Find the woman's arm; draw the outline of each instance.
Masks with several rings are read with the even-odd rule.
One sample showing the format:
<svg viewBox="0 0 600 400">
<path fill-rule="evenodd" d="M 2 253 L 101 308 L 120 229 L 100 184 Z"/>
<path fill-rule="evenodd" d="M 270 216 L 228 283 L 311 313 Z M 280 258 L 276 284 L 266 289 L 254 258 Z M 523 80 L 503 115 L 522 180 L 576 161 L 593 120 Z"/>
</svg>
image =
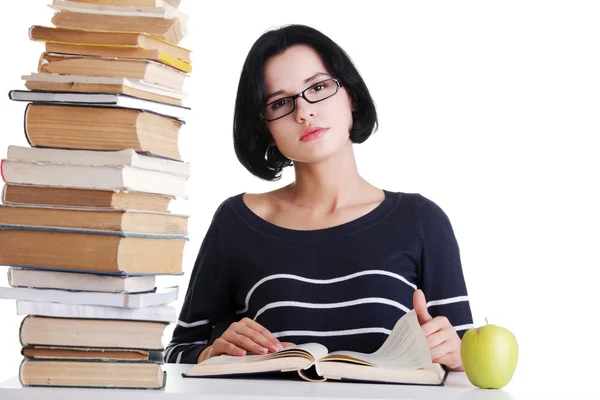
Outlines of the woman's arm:
<svg viewBox="0 0 600 400">
<path fill-rule="evenodd" d="M 196 363 L 203 352 L 207 349 L 209 345 L 211 331 L 216 320 L 227 313 L 230 296 L 228 292 L 229 285 L 227 282 L 226 269 L 219 256 L 219 241 L 218 230 L 214 218 L 203 241 L 192 272 L 183 305 L 171 340 L 164 353 L 164 360 L 168 363 Z"/>
<path fill-rule="evenodd" d="M 433 361 L 442 363 L 450 370 L 462 371 L 462 363 L 460 357 L 461 338 L 465 331 L 473 326 L 473 321 L 468 298 L 466 285 L 463 274 L 458 243 L 449 219 L 442 209 L 436 204 L 421 195 L 419 211 L 419 223 L 423 245 L 418 280 L 418 287 L 422 290 L 417 290 L 413 297 L 413 304 L 423 331 L 429 343 Z"/>
</svg>

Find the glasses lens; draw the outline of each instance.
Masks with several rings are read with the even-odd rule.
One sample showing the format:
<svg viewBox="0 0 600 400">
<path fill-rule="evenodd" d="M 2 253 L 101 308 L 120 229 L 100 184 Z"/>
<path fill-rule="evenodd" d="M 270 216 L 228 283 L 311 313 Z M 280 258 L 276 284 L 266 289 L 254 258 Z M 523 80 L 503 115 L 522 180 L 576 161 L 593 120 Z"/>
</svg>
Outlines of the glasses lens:
<svg viewBox="0 0 600 400">
<path fill-rule="evenodd" d="M 293 102 L 292 98 L 286 98 L 279 99 L 271 103 L 266 106 L 263 113 L 265 118 L 268 120 L 271 120 L 282 117 L 288 113 L 290 113 L 293 108 Z"/>
<path fill-rule="evenodd" d="M 332 96 L 336 93 L 338 89 L 338 85 L 333 79 L 329 79 L 318 83 L 307 89 L 304 95 L 309 101 L 313 102 L 317 102 L 325 99 Z"/>
</svg>

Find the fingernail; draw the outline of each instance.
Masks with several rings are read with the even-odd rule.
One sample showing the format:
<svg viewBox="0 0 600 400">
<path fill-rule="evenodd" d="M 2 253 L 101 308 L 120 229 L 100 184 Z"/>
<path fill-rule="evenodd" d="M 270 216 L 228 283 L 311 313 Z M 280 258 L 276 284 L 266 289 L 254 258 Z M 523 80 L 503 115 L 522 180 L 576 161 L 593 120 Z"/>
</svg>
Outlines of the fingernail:
<svg viewBox="0 0 600 400">
<path fill-rule="evenodd" d="M 283 346 L 280 344 L 275 344 L 271 346 L 271 350 L 273 350 L 275 352 L 282 350 L 283 350 Z"/>
<path fill-rule="evenodd" d="M 260 349 L 261 353 L 265 354 L 268 353 L 268 349 L 267 348 L 263 348 L 261 347 Z"/>
</svg>

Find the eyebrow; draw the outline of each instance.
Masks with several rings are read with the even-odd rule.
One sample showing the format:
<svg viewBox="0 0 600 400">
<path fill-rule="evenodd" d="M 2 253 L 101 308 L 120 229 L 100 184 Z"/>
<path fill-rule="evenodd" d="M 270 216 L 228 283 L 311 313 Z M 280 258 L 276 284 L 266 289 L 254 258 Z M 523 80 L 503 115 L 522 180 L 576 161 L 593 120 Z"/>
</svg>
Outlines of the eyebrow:
<svg viewBox="0 0 600 400">
<path fill-rule="evenodd" d="M 329 73 L 319 72 L 304 80 L 305 85 L 306 84 L 310 82 L 316 78 L 322 76 L 331 77 Z M 279 90 L 279 91 L 271 93 L 265 97 L 265 102 L 266 102 L 272 97 L 286 93 L 282 90 Z"/>
</svg>

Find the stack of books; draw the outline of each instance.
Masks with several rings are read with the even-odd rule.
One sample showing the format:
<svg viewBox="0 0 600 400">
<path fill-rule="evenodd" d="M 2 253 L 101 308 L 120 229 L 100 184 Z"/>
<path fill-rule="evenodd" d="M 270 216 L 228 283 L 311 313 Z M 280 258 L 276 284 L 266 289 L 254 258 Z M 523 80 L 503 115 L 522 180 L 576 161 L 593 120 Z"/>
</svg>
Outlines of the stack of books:
<svg viewBox="0 0 600 400">
<path fill-rule="evenodd" d="M 162 368 L 163 333 L 168 324 L 177 321 L 176 309 L 168 304 L 177 300 L 178 287 L 159 287 L 157 275 L 181 275 L 188 216 L 168 212 L 172 200 L 186 197 L 186 183 L 190 175 L 190 164 L 181 160 L 178 136 L 189 108 L 185 107 L 183 86 L 191 70 L 190 51 L 177 45 L 186 32 L 187 16 L 178 9 L 179 0 L 56 0 L 49 6 L 57 11 L 52 20 L 55 27 L 31 26 L 30 39 L 46 43 L 36 73 L 23 76 L 27 90 L 11 90 L 10 99 L 27 102 L 24 115 L 25 134 L 31 147 L 10 146 L 0 168 L 4 183 L 0 213 L 0 265 L 8 266 L 9 287 L 0 288 L 0 298 L 17 300 L 17 314 L 25 316 L 19 331 L 23 357 L 19 375 L 24 386 L 49 386 L 158 389 L 165 386 L 166 374 Z"/>
</svg>

